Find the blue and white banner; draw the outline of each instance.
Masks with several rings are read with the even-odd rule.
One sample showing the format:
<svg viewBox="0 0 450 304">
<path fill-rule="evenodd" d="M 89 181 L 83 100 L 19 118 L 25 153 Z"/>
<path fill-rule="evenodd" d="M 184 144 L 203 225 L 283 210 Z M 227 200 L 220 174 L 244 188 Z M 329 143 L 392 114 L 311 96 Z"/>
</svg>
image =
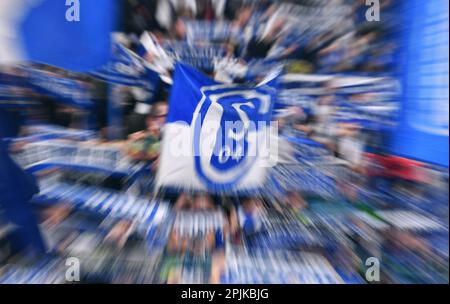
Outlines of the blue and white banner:
<svg viewBox="0 0 450 304">
<path fill-rule="evenodd" d="M 28 143 L 24 150 L 14 156 L 17 163 L 27 170 L 36 171 L 43 169 L 55 167 L 62 167 L 71 168 L 74 170 L 104 173 L 108 175 L 129 176 L 143 169 L 146 164 L 133 162 L 119 148 L 111 147 L 106 147 L 85 143 L 78 142 L 74 143 L 68 142 L 62 142 L 57 139 L 48 139 L 36 142 Z"/>
<path fill-rule="evenodd" d="M 30 61 L 48 64 L 71 70 L 84 72 L 100 67 L 108 61 L 110 54 L 110 34 L 113 30 L 116 15 L 115 8 L 116 0 L 76 0 L 72 1 L 56 0 L 1 0 L 0 5 L 0 63 L 13 63 L 25 61 Z"/>
<path fill-rule="evenodd" d="M 135 221 L 140 225 L 145 225 L 146 230 L 167 220 L 169 214 L 169 207 L 166 202 L 156 201 L 149 202 L 147 198 L 130 194 L 124 194 L 117 192 L 94 186 L 88 186 L 76 184 L 70 184 L 62 182 L 50 177 L 50 178 L 41 179 L 39 186 L 41 190 L 39 194 L 33 197 L 32 203 L 47 205 L 63 200 L 70 205 L 76 210 L 81 210 L 90 214 L 101 218 L 106 217 L 117 219 L 127 219 Z"/>
<path fill-rule="evenodd" d="M 231 22 L 219 21 L 221 22 L 211 21 L 185 21 L 186 29 L 186 39 L 188 42 L 203 41 L 211 41 L 222 42 L 226 41 L 238 33 L 238 31 L 234 31 Z"/>
<path fill-rule="evenodd" d="M 276 96 L 276 91 L 269 81 L 255 86 L 250 86 L 218 83 L 190 66 L 178 63 L 175 69 L 173 86 L 169 103 L 169 112 L 164 131 L 160 164 L 157 179 L 157 187 L 200 190 L 216 193 L 256 189 L 262 186 L 266 178 L 267 168 L 275 164 L 277 143 L 275 135 L 276 131 L 270 123 L 273 106 Z"/>
<path fill-rule="evenodd" d="M 86 83 L 65 77 L 58 74 L 31 68 L 23 68 L 29 73 L 29 81 L 31 85 L 38 93 L 52 97 L 58 102 L 71 106 L 82 108 L 90 108 L 95 106 L 90 97 L 89 90 Z"/>
<path fill-rule="evenodd" d="M 210 43 L 190 43 L 175 41 L 166 41 L 162 46 L 167 53 L 173 60 L 177 60 L 195 67 L 202 70 L 210 71 L 214 71 L 214 64 L 217 59 L 224 58 L 227 54 L 227 49 L 224 44 Z"/>
<path fill-rule="evenodd" d="M 184 41 L 166 40 L 160 44 L 155 37 L 147 32 L 146 32 L 140 37 L 141 46 L 141 50 L 137 52 L 144 54 L 149 53 L 150 63 L 154 68 L 154 69 L 163 74 L 169 70 L 173 70 L 175 61 L 179 61 L 191 65 L 199 69 L 209 71 L 213 71 L 217 60 L 226 57 L 228 50 L 225 44 L 221 43 L 217 43 L 193 41 L 188 42 Z"/>
<path fill-rule="evenodd" d="M 139 87 L 153 92 L 157 86 L 159 81 L 159 77 L 158 73 L 148 68 L 143 59 L 119 43 L 114 43 L 113 45 L 112 56 L 109 62 L 99 69 L 92 72 L 91 75 L 97 78 L 110 83 L 131 86 Z"/>
<path fill-rule="evenodd" d="M 336 91 L 338 97 L 337 108 L 334 114 L 335 121 L 340 122 L 357 123 L 365 128 L 375 130 L 389 130 L 393 128 L 398 118 L 398 111 L 399 105 L 398 101 L 400 94 L 400 83 L 396 78 L 390 77 L 366 77 L 358 76 L 336 76 L 331 82 Z"/>
</svg>

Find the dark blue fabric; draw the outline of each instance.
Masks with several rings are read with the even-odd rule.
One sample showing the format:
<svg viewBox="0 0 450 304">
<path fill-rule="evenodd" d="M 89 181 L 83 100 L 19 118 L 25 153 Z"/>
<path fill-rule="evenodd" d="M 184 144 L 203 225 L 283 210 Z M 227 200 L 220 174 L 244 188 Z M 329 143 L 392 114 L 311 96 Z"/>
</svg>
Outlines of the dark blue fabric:
<svg viewBox="0 0 450 304">
<path fill-rule="evenodd" d="M 28 202 L 34 194 L 40 191 L 33 176 L 20 168 L 11 158 L 8 153 L 8 145 L 1 139 L 5 136 L 16 136 L 20 124 L 15 115 L 9 116 L 6 111 L 0 110 L 0 209 L 9 221 L 18 227 L 12 238 L 13 249 L 18 250 L 23 250 L 30 245 L 37 253 L 45 253 L 45 247 L 39 231 L 38 225 L 35 217 Z"/>
</svg>

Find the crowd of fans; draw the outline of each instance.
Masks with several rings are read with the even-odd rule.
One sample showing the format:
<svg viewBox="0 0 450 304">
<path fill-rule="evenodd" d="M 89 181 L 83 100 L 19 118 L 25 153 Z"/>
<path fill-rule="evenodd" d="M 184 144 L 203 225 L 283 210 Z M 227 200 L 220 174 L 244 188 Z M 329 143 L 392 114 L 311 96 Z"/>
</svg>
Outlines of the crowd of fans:
<svg viewBox="0 0 450 304">
<path fill-rule="evenodd" d="M 132 163 L 145 164 L 145 178 L 139 178 L 128 191 L 134 194 L 169 202 L 176 215 L 187 214 L 192 223 L 205 214 L 223 213 L 218 224 L 221 228 L 198 234 L 186 232 L 187 228 L 173 226 L 170 230 L 160 263 L 160 273 L 157 282 L 175 283 L 185 282 L 183 266 L 191 263 L 208 270 L 203 281 L 215 283 L 221 282 L 226 266 L 225 246 L 245 246 L 258 242 L 270 215 L 281 221 L 286 217 L 298 219 L 312 211 L 311 205 L 318 200 L 328 202 L 343 200 L 361 209 L 366 208 L 363 191 L 377 191 L 386 184 L 393 187 L 406 188 L 409 195 L 424 196 L 417 184 L 431 184 L 429 176 L 423 164 L 386 155 L 384 150 L 386 131 L 391 127 L 392 111 L 382 118 L 373 116 L 363 119 L 342 119 L 342 115 L 357 108 L 392 99 L 391 92 L 384 92 L 388 97 L 382 96 L 372 88 L 343 94 L 346 87 L 334 80 L 344 75 L 370 76 L 363 81 L 378 79 L 369 85 L 383 85 L 387 80 L 395 88 L 393 77 L 398 49 L 396 34 L 398 18 L 395 1 L 381 0 L 381 22 L 369 22 L 366 18 L 367 8 L 366 1 L 324 0 L 274 1 L 232 0 L 129 0 L 124 3 L 125 25 L 118 41 L 143 58 L 148 65 L 156 69 L 169 78 L 155 89 L 152 104 L 145 104 L 145 92 L 140 88 L 122 85 L 120 103 L 123 119 L 117 141 L 108 143 L 107 108 L 108 96 L 105 84 L 86 75 L 69 74 L 51 67 L 39 67 L 48 72 L 74 79 L 90 91 L 97 106 L 97 117 L 101 140 L 97 144 L 118 145 Z M 322 81 L 309 81 L 304 89 L 316 92 L 312 94 L 290 95 L 290 88 L 280 86 L 278 106 L 274 114 L 279 129 L 280 165 L 298 163 L 298 157 L 306 164 L 305 157 L 299 151 L 298 138 L 318 146 L 314 151 L 324 159 L 333 161 L 333 165 L 308 165 L 305 176 L 337 168 L 331 175 L 335 180 L 335 194 L 325 198 L 315 193 L 314 186 L 332 192 L 332 187 L 321 183 L 320 179 L 312 182 L 314 189 L 306 191 L 299 186 L 304 182 L 301 178 L 290 180 L 288 176 L 298 174 L 295 168 L 276 166 L 271 171 L 282 186 L 277 188 L 270 183 L 258 194 L 243 194 L 225 193 L 221 195 L 183 189 L 155 189 L 154 180 L 158 170 L 170 94 L 170 80 L 174 60 L 187 61 L 218 81 L 251 82 L 264 76 L 276 66 L 282 65 L 285 74 L 313 75 L 326 75 Z M 84 112 L 71 105 L 60 106 L 47 97 L 45 113 L 52 123 L 72 128 L 80 127 Z M 122 219 L 109 226 L 104 240 L 121 248 L 125 246 L 136 225 L 132 219 Z M 422 238 L 395 231 L 389 241 L 401 240 L 400 250 L 417 250 L 426 256 L 430 249 Z M 358 269 L 354 262 L 356 253 L 343 241 L 333 253 L 335 264 L 346 269 Z M 47 210 L 44 216 L 44 226 L 55 227 L 72 213 L 70 205 L 62 204 Z M 119 191 L 127 181 L 110 177 L 101 181 L 99 186 Z M 354 242 L 369 254 L 379 253 L 367 239 L 358 239 Z M 150 39 L 154 45 L 163 48 L 162 52 L 146 48 L 145 39 Z M 355 225 L 366 234 L 366 226 L 359 222 Z M 39 112 L 31 114 L 39 121 Z M 20 75 L 20 69 L 10 74 Z"/>
</svg>

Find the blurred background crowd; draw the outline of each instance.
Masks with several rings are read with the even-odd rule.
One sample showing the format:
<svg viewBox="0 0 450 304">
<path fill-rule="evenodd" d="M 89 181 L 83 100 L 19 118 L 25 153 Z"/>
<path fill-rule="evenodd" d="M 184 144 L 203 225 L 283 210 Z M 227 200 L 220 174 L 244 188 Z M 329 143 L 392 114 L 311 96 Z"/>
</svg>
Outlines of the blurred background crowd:
<svg viewBox="0 0 450 304">
<path fill-rule="evenodd" d="M 104 68 L 88 73 L 75 72 L 35 62 L 0 66 L 0 275 L 1 283 L 67 283 L 65 259 L 73 256 L 81 262 L 80 282 L 130 283 L 448 283 L 448 161 L 439 163 L 394 152 L 390 147 L 401 122 L 406 73 L 403 67 L 413 55 L 405 53 L 404 23 L 416 24 L 405 12 L 405 1 L 380 0 L 380 21 L 367 21 L 367 1 L 327 0 L 276 1 L 272 0 L 120 0 L 120 30 L 113 33 L 112 60 Z M 178 61 L 193 66 L 218 82 L 248 85 L 257 83 L 271 73 L 278 73 L 277 96 L 272 119 L 278 123 L 278 162 L 269 171 L 264 187 L 260 191 L 244 193 L 211 193 L 189 189 L 163 189 L 155 187 L 171 93 L 174 66 Z M 430 41 L 442 40 L 447 54 L 431 66 L 447 83 L 443 96 L 446 107 L 437 109 L 448 138 L 448 3 L 439 6 L 447 38 L 432 37 Z M 371 256 L 379 260 L 379 276 L 368 275 L 366 262 Z M 448 155 L 448 142 L 436 153 Z M 431 155 L 422 141 L 424 153 Z"/>
</svg>

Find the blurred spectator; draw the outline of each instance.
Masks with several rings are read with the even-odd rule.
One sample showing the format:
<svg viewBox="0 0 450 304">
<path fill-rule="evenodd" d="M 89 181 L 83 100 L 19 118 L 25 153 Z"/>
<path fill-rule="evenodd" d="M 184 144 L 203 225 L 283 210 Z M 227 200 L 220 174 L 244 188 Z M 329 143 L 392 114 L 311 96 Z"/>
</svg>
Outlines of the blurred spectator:
<svg viewBox="0 0 450 304">
<path fill-rule="evenodd" d="M 146 130 L 141 131 L 134 133 L 129 136 L 129 154 L 133 159 L 140 160 L 154 161 L 159 157 L 160 149 L 161 133 L 167 113 L 167 103 L 163 102 L 160 102 L 153 105 L 150 113 L 146 119 Z"/>
</svg>

